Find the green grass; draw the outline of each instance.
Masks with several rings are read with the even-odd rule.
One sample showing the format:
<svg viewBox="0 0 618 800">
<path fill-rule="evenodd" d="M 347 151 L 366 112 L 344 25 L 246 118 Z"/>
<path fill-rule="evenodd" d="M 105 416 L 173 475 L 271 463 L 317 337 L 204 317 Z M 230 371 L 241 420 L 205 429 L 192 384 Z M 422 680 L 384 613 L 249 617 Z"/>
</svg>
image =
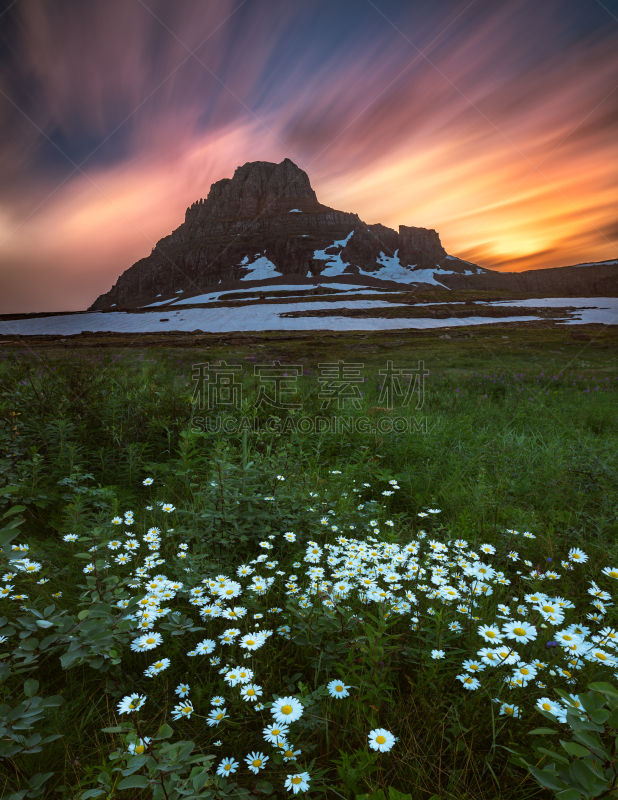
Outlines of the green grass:
<svg viewBox="0 0 618 800">
<path fill-rule="evenodd" d="M 44 585 L 24 574 L 11 581 L 33 607 L 74 616 L 75 631 L 83 630 L 77 615 L 105 597 L 139 596 L 124 580 L 137 565 L 110 567 L 107 577 L 82 573 L 89 560 L 70 556 L 114 535 L 110 519 L 132 508 L 139 537 L 153 524 L 162 528 L 163 573 L 184 583 L 223 573 L 234 577 L 236 566 L 257 557 L 264 537 L 275 534 L 277 569 L 304 574 L 290 566 L 309 540 L 334 541 L 346 525 L 356 524 L 355 537 L 371 535 L 369 519 L 379 519 L 377 540 L 408 544 L 423 526 L 435 540 L 494 544 L 500 566 L 515 582 L 483 599 L 477 615 L 490 621 L 505 596 L 539 589 L 534 581 L 515 591 L 516 567 L 525 558 L 546 570 L 578 545 L 591 557 L 577 572 L 563 572 L 557 592 L 584 608 L 588 579 L 600 580 L 599 569 L 618 564 L 617 375 L 612 334 L 604 332 L 591 344 L 568 340 L 563 331 L 504 328 L 473 331 L 473 338 L 440 340 L 441 333 L 354 336 L 270 337 L 263 347 L 222 345 L 190 350 L 46 350 L 7 354 L 0 366 L 0 487 L 13 487 L 3 505 L 23 504 L 20 543 L 29 543 L 29 556 L 43 565 Z M 263 604 L 259 597 L 241 600 L 271 628 L 290 620 L 301 643 L 276 635 L 251 659 L 268 703 L 274 694 L 295 694 L 306 702 L 306 726 L 297 732 L 303 767 L 313 775 L 310 796 L 349 797 L 391 786 L 416 798 L 520 798 L 549 796 L 526 772 L 510 763 L 507 748 L 531 750 L 527 731 L 542 723 L 530 705 L 521 720 L 505 720 L 490 699 L 502 690 L 498 678 L 477 692 L 466 692 L 454 676 L 481 645 L 469 620 L 460 638 L 443 633 L 448 619 L 433 621 L 424 598 L 418 632 L 400 617 L 354 605 L 364 622 L 315 612 L 305 619 L 281 586 Z M 251 748 L 271 752 L 259 737 L 269 711 L 245 720 L 247 705 L 236 697 L 232 723 L 214 729 L 203 724 L 211 694 L 223 693 L 219 670 L 184 654 L 200 638 L 216 636 L 224 626 L 202 622 L 186 596 L 169 603 L 185 617 L 157 624 L 166 644 L 151 654 L 131 652 L 129 631 L 112 632 L 111 611 L 100 610 L 99 633 L 75 633 L 83 649 L 65 669 L 59 658 L 69 645 L 59 641 L 25 655 L 17 633 L 20 601 L 0 600 L 7 623 L 16 629 L 6 642 L 4 702 L 13 707 L 24 700 L 24 679 L 38 679 L 40 696 L 61 695 L 64 704 L 49 709 L 36 731 L 64 734 L 34 753 L 5 758 L 4 795 L 26 789 L 33 774 L 53 772 L 42 796 L 74 798 L 94 787 L 101 772 L 118 784 L 109 755 L 120 745 L 120 734 L 102 731 L 130 718 L 115 713 L 120 698 L 137 690 L 149 695 L 140 723 L 151 737 L 165 721 L 175 730 L 172 740 L 192 740 L 197 752 L 242 758 Z M 302 409 L 293 418 L 324 415 L 318 395 L 318 363 L 341 360 L 364 363 L 361 408 L 339 413 L 369 419 L 367 432 L 285 433 L 262 431 L 243 436 L 201 432 L 192 403 L 192 363 L 228 361 L 243 364 L 244 405 L 235 416 L 264 423 L 274 410 L 252 407 L 257 385 L 249 358 L 304 366 L 298 384 Z M 420 359 L 429 371 L 422 409 L 384 409 L 379 372 L 390 358 L 397 367 L 414 367 Z M 400 739 L 391 752 L 368 762 L 367 732 L 376 726 L 391 729 Z M 171 722 L 175 686 L 187 680 L 196 711 L 192 718 Z M 426 433 L 379 432 L 378 420 L 426 416 Z M 350 700 L 326 700 L 323 686 L 337 676 L 355 687 Z M 144 678 L 142 670 L 162 654 L 173 662 L 157 679 Z M 280 777 L 294 770 L 272 759 L 274 796 L 287 796 Z M 609 676 L 589 664 L 578 675 L 577 689 Z M 340 531 L 325 534 L 318 517 L 332 509 Z M 113 797 L 151 797 L 151 790 L 105 790 Z M 143 510 L 156 499 L 174 504 L 175 513 Z M 439 669 L 428 653 L 440 644 L 449 656 Z M 235 773 L 239 786 L 257 792 L 249 771 Z M 531 531 L 536 539 L 515 541 L 506 530 Z M 294 530 L 300 543 L 287 547 L 280 534 Z M 178 542 L 188 543 L 189 561 L 178 560 Z M 425 508 L 441 508 L 440 516 L 418 518 Z M 276 623 L 265 612 L 273 605 L 283 609 Z M 80 546 L 61 541 L 70 532 L 80 537 Z M 398 480 L 400 489 L 385 497 L 389 480 Z M 609 606 L 603 623 L 611 625 L 616 613 Z M 508 552 L 516 547 L 521 561 L 509 562 Z M 189 620 L 208 629 L 191 633 Z"/>
</svg>

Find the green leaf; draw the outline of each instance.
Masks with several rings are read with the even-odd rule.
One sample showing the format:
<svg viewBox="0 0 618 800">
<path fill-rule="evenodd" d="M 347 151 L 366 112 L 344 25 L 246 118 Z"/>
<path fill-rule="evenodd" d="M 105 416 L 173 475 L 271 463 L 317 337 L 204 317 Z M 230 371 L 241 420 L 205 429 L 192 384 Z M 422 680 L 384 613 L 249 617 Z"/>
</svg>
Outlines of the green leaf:
<svg viewBox="0 0 618 800">
<path fill-rule="evenodd" d="M 569 742 L 560 740 L 562 747 L 571 755 L 578 757 L 585 757 L 590 755 L 590 750 L 583 746 L 574 742 Z"/>
<path fill-rule="evenodd" d="M 32 788 L 36 789 L 42 786 L 48 779 L 54 775 L 53 771 L 48 773 L 36 773 L 33 777 L 29 779 L 29 783 Z"/>
<path fill-rule="evenodd" d="M 205 768 L 202 772 L 193 776 L 192 781 L 194 790 L 197 791 L 201 790 L 205 785 L 209 779 L 209 771 Z"/>
<path fill-rule="evenodd" d="M 143 767 L 151 756 L 142 754 L 134 756 L 130 759 L 126 769 L 122 770 L 122 774 L 125 776 L 131 775 Z"/>
<path fill-rule="evenodd" d="M 57 738 L 61 738 L 65 735 L 63 734 L 51 734 L 47 736 L 46 736 L 41 740 L 41 744 L 48 743 L 48 742 L 56 740 Z"/>
<path fill-rule="evenodd" d="M 159 739 L 166 739 L 170 737 L 173 733 L 173 729 L 167 724 L 163 724 L 160 728 L 156 736 L 152 738 L 156 740 Z"/>
<path fill-rule="evenodd" d="M 582 800 L 582 794 L 574 789 L 568 789 L 560 792 L 557 792 L 556 797 L 560 800 Z"/>
<path fill-rule="evenodd" d="M 24 692 L 26 696 L 30 698 L 34 696 L 39 686 L 39 682 L 34 679 L 27 679 L 24 684 Z"/>
<path fill-rule="evenodd" d="M 618 688 L 614 687 L 607 683 L 603 682 L 597 682 L 589 685 L 590 690 L 599 692 L 603 694 L 613 695 L 618 698 Z"/>
<path fill-rule="evenodd" d="M 88 617 L 89 613 L 89 609 L 83 609 L 83 610 L 79 612 L 77 616 L 79 620 L 82 620 Z"/>
<path fill-rule="evenodd" d="M 607 709 L 601 708 L 592 713 L 591 717 L 593 722 L 597 724 L 604 724 L 608 719 L 610 715 L 609 711 Z"/>
<path fill-rule="evenodd" d="M 560 762 L 565 764 L 569 764 L 569 760 L 562 755 L 554 751 L 549 750 L 543 747 L 538 747 L 534 749 L 536 749 L 537 753 L 542 753 L 548 756 L 553 760 L 555 759 Z"/>
<path fill-rule="evenodd" d="M 21 800 L 24 798 L 28 791 L 28 789 L 25 789 L 18 792 L 9 795 L 3 800 Z"/>
<path fill-rule="evenodd" d="M 585 767 L 583 762 L 579 760 L 572 762 L 569 768 L 569 772 L 572 779 L 579 783 L 583 788 L 587 795 L 592 794 L 592 783 L 593 779 L 591 774 Z"/>
<path fill-rule="evenodd" d="M 261 781 L 256 785 L 256 789 L 262 793 L 268 795 L 274 791 L 274 787 L 267 781 Z"/>
<path fill-rule="evenodd" d="M 587 746 L 596 753 L 600 755 L 605 760 L 610 760 L 609 756 L 603 747 L 598 737 L 586 733 L 579 730 L 573 737 L 574 739 L 582 744 Z"/>
<path fill-rule="evenodd" d="M 546 728 L 537 728 L 531 731 L 530 731 L 529 735 L 546 735 L 555 734 L 559 732 L 552 729 Z"/>
<path fill-rule="evenodd" d="M 545 769 L 541 770 L 533 766 L 529 766 L 528 768 L 530 772 L 542 786 L 554 790 L 561 790 L 565 788 L 563 782 L 559 780 L 556 772 Z"/>
<path fill-rule="evenodd" d="M 10 516 L 25 510 L 25 506 L 21 505 L 19 505 L 11 508 L 3 514 L 2 519 L 4 519 Z"/>
<path fill-rule="evenodd" d="M 580 694 L 579 697 L 581 703 L 584 709 L 587 713 L 592 714 L 596 710 L 597 706 L 594 698 L 587 694 Z"/>
<path fill-rule="evenodd" d="M 117 788 L 121 790 L 132 788 L 147 788 L 149 784 L 148 779 L 144 776 L 133 775 L 123 779 L 118 785 Z"/>
<path fill-rule="evenodd" d="M 41 707 L 57 707 L 62 705 L 66 700 L 60 695 L 55 695 L 43 699 L 41 703 Z"/>
</svg>

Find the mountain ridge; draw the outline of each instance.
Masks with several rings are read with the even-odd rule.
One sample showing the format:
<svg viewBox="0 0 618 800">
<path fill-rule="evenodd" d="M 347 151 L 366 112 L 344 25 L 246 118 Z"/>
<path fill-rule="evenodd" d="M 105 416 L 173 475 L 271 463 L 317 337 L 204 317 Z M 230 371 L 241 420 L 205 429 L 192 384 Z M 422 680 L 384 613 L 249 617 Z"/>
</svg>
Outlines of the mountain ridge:
<svg viewBox="0 0 618 800">
<path fill-rule="evenodd" d="M 307 174 L 288 158 L 278 164 L 264 161 L 248 162 L 236 169 L 232 178 L 224 178 L 212 184 L 207 196 L 187 207 L 184 223 L 158 242 L 150 254 L 126 269 L 109 291 L 99 296 L 88 310 L 103 310 L 152 304 L 164 296 L 199 294 L 236 281 L 277 280 L 282 277 L 333 279 L 355 277 L 360 283 L 396 285 L 409 289 L 505 289 L 515 291 L 551 291 L 554 284 L 562 291 L 580 291 L 584 283 L 618 288 L 618 261 L 516 273 L 499 273 L 447 254 L 436 230 L 402 225 L 398 231 L 378 223 L 366 224 L 357 214 L 336 210 L 320 203 Z M 565 273 L 559 281 L 555 270 L 580 270 L 580 274 Z M 540 273 L 553 273 L 553 278 Z"/>
</svg>

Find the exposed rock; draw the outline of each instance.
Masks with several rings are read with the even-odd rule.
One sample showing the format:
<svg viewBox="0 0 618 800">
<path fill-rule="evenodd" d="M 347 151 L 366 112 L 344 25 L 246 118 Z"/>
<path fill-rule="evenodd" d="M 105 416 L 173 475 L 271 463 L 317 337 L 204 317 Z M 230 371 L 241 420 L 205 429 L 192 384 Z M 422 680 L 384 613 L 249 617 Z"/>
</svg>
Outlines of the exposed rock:
<svg viewBox="0 0 618 800">
<path fill-rule="evenodd" d="M 401 281 L 409 287 L 528 291 L 608 294 L 617 284 L 618 267 L 595 265 L 509 274 L 487 270 L 447 254 L 435 230 L 401 225 L 398 232 L 380 224 L 366 224 L 355 214 L 336 210 L 320 204 L 305 172 L 287 158 L 280 163 L 250 162 L 236 169 L 233 177 L 220 180 L 211 185 L 207 198 L 192 204 L 186 211 L 184 224 L 159 241 L 151 253 L 125 271 L 110 291 L 100 296 L 88 310 L 119 310 L 175 300 L 181 292 L 188 296 L 213 290 L 213 286 L 256 285 L 262 273 L 251 268 L 257 260 L 275 281 L 278 276 L 290 283 L 310 277 L 335 275 L 344 282 L 363 271 L 363 282 L 377 286 L 401 288 Z M 434 277 L 427 270 L 436 270 Z"/>
<path fill-rule="evenodd" d="M 212 185 L 206 199 L 201 199 L 187 209 L 184 223 L 171 234 L 160 240 L 150 255 L 140 260 L 122 274 L 111 290 L 97 299 L 90 310 L 133 307 L 171 298 L 181 292 L 195 294 L 212 289 L 216 284 L 228 284 L 242 279 L 250 273 L 250 265 L 260 256 L 266 257 L 281 275 L 318 276 L 329 266 L 328 257 L 340 256 L 346 274 L 353 275 L 360 271 L 376 272 L 384 267 L 384 257 L 391 258 L 398 252 L 401 264 L 435 267 L 446 254 L 435 231 L 401 226 L 399 233 L 380 224 L 368 225 L 355 214 L 339 211 L 320 204 L 306 173 L 288 159 L 278 164 L 267 162 L 250 162 L 236 169 L 233 178 L 220 180 Z M 315 258 L 316 253 L 324 253 L 322 258 Z"/>
<path fill-rule="evenodd" d="M 435 267 L 448 255 L 441 244 L 438 233 L 434 230 L 399 225 L 400 250 L 399 256 L 402 263 L 413 264 L 423 269 Z"/>
</svg>

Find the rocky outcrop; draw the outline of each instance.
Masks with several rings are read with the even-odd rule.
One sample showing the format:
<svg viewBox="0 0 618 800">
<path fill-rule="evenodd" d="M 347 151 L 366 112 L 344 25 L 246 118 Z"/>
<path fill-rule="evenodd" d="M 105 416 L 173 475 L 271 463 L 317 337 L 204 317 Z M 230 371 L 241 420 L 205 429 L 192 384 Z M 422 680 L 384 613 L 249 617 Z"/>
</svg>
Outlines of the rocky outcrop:
<svg viewBox="0 0 618 800">
<path fill-rule="evenodd" d="M 401 226 L 399 232 L 379 224 L 368 225 L 355 214 L 339 211 L 320 204 L 306 173 L 287 158 L 280 163 L 251 162 L 237 168 L 232 178 L 219 180 L 211 186 L 208 196 L 191 205 L 186 211 L 184 223 L 169 235 L 160 240 L 150 255 L 140 260 L 122 274 L 111 290 L 96 300 L 90 310 L 139 306 L 183 292 L 193 294 L 210 290 L 214 285 L 241 280 L 249 273 L 248 267 L 257 257 L 265 256 L 281 275 L 318 276 L 328 267 L 326 257 L 316 258 L 315 253 L 339 254 L 346 274 L 355 274 L 362 270 L 373 273 L 383 268 L 383 257 L 393 257 L 397 251 L 402 264 L 436 267 L 446 254 L 435 231 Z"/>
<path fill-rule="evenodd" d="M 399 257 L 402 263 L 416 264 L 419 268 L 428 269 L 437 265 L 441 265 L 447 254 L 441 244 L 438 233 L 434 230 L 415 227 L 409 227 L 401 225 L 399 229 L 400 246 Z"/>
<path fill-rule="evenodd" d="M 186 211 L 184 223 L 157 243 L 150 254 L 126 270 L 108 292 L 100 296 L 89 310 L 136 307 L 178 296 L 179 292 L 196 296 L 218 285 L 253 279 L 251 266 L 258 258 L 267 263 L 275 276 L 295 278 L 339 275 L 342 279 L 360 273 L 374 285 L 376 281 L 439 288 L 583 293 L 584 289 L 606 294 L 607 287 L 615 287 L 618 267 L 575 267 L 510 274 L 497 273 L 446 254 L 436 230 L 401 225 L 398 232 L 381 224 L 367 224 L 355 214 L 332 209 L 319 203 L 306 173 L 287 158 L 280 163 L 250 162 L 236 169 L 232 178 L 221 179 L 211 186 L 207 197 L 192 204 Z"/>
</svg>

